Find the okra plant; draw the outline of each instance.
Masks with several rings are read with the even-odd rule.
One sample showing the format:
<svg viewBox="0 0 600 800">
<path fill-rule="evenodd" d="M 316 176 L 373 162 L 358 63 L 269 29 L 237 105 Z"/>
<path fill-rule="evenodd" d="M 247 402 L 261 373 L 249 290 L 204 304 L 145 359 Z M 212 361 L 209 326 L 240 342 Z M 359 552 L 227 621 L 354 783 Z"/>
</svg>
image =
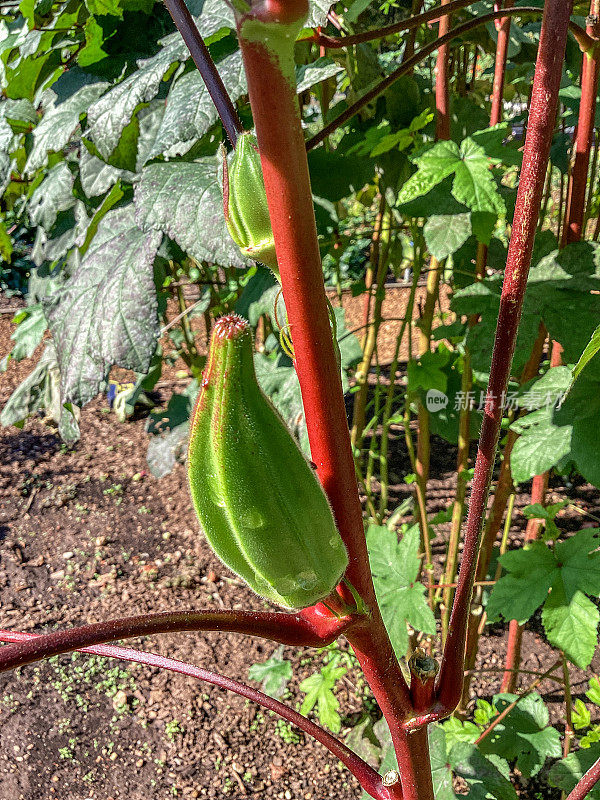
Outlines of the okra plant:
<svg viewBox="0 0 600 800">
<path fill-rule="evenodd" d="M 516 772 L 524 783 L 541 774 L 569 800 L 600 796 L 600 736 L 585 702 L 572 699 L 568 664 L 587 670 L 597 645 L 600 588 L 599 531 L 588 527 L 566 537 L 560 527 L 564 503 L 549 503 L 549 478 L 578 475 L 599 487 L 600 271 L 596 120 L 600 29 L 597 2 L 574 8 L 571 0 L 532 3 L 414 2 L 389 25 L 363 30 L 359 22 L 369 5 L 300 0 L 165 1 L 166 11 L 152 2 L 24 2 L 2 22 L 0 131 L 3 215 L 0 243 L 14 286 L 29 257 L 29 304 L 20 317 L 5 364 L 30 356 L 48 328 L 51 335 L 39 364 L 2 409 L 2 424 L 18 424 L 43 407 L 68 442 L 78 439 L 77 411 L 101 390 L 114 363 L 138 373 L 120 406 L 130 410 L 156 385 L 164 357 L 158 340 L 168 332 L 193 381 L 184 396 L 192 416 L 156 434 L 155 472 L 167 472 L 184 440 L 191 496 L 202 533 L 219 558 L 255 592 L 281 610 L 196 609 L 122 618 L 40 635 L 1 630 L 0 668 L 5 671 L 75 650 L 161 667 L 234 691 L 292 723 L 332 752 L 375 800 L 446 800 L 454 797 L 453 776 L 467 782 L 469 797 L 516 798 Z M 142 635 L 203 630 L 228 631 L 300 648 L 324 648 L 345 637 L 377 701 L 380 772 L 336 736 L 340 715 L 319 711 L 321 726 L 307 716 L 318 700 L 309 685 L 301 713 L 266 693 L 204 668 L 109 643 Z M 470 721 L 471 679 L 484 626 L 503 619 L 510 627 L 500 693 L 478 700 Z M 387 275 L 412 271 L 412 283 L 386 382 L 377 359 Z M 545 640 L 557 650 L 557 662 L 516 695 L 523 626 L 540 610 Z M 456 496 L 446 515 L 431 516 L 428 501 L 431 453 L 442 440 L 457 445 Z M 134 64 L 97 33 L 109 17 L 117 35 L 129 21 L 143 18 L 145 58 Z M 392 428 L 404 437 L 413 503 L 395 505 L 390 495 Z M 365 300 L 360 346 L 334 303 L 346 279 Z M 563 744 L 536 689 L 549 675 L 563 687 L 566 712 Z M 523 548 L 507 548 L 517 486 L 532 480 Z M 207 356 L 201 355 L 190 320 L 201 312 L 210 339 Z M 502 116 L 509 96 L 525 129 L 524 144 Z M 201 298 L 189 307 L 182 286 L 199 285 Z M 600 684 L 592 676 L 586 698 L 600 706 Z M 436 563 L 431 543 L 443 537 L 445 560 Z M 349 376 L 353 384 L 351 425 L 345 403 Z M 386 17 L 399 8 L 387 2 L 371 14 Z M 283 369 L 289 400 L 276 394 Z M 470 443 L 478 440 L 474 469 L 469 471 Z M 359 218 L 363 242 L 345 221 Z M 167 300 L 177 303 L 178 315 L 168 322 Z M 407 337 L 406 375 L 397 380 Z M 504 519 L 499 560 L 492 559 Z M 586 732 L 573 752 L 574 729 Z M 253 326 L 263 351 L 254 353 Z"/>
</svg>

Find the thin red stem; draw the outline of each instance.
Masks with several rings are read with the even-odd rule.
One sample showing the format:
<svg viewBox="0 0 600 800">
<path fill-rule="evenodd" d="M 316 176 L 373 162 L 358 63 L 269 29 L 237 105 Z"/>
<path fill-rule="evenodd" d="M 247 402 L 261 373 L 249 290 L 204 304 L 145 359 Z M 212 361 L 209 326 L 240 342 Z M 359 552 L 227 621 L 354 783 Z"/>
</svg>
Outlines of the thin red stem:
<svg viewBox="0 0 600 800">
<path fill-rule="evenodd" d="M 430 22 L 440 21 L 454 12 L 473 4 L 477 0 L 454 0 L 432 8 L 427 11 L 410 17 L 397 23 L 377 29 L 367 31 L 352 35 L 341 37 L 333 37 L 317 32 L 313 38 L 321 45 L 328 49 L 338 49 L 386 37 L 398 33 L 414 29 L 425 23 Z"/>
<path fill-rule="evenodd" d="M 144 615 L 113 620 L 46 634 L 3 648 L 0 652 L 0 672 L 16 668 L 51 656 L 102 643 L 148 635 L 187 631 L 210 630 L 234 632 L 265 638 L 292 646 L 307 646 L 320 647 L 332 642 L 349 626 L 353 624 L 355 618 L 347 617 L 339 619 L 317 607 L 295 614 L 271 612 L 231 611 L 170 612 Z"/>
<path fill-rule="evenodd" d="M 235 146 L 238 135 L 243 132 L 242 124 L 215 65 L 195 23 L 183 0 L 164 0 L 165 5 L 190 52 L 191 56 L 203 79 L 223 124 L 231 144 Z"/>
<path fill-rule="evenodd" d="M 498 21 L 496 55 L 490 119 L 490 128 L 500 123 L 503 117 L 503 99 L 508 48 L 511 24 L 511 16 L 504 16 Z M 507 0 L 504 4 L 505 10 L 514 6 L 514 0 Z M 500 1 L 499 6 L 503 5 Z"/>
<path fill-rule="evenodd" d="M 502 418 L 502 400 L 508 384 L 530 264 L 553 132 L 572 2 L 561 0 L 547 0 L 544 9 L 523 160 L 502 292 L 485 407 L 472 487 L 462 560 L 439 677 L 437 695 L 441 713 L 449 713 L 455 709 L 461 697 L 467 624 L 483 524 Z"/>
<path fill-rule="evenodd" d="M 80 652 L 152 666 L 178 673 L 212 684 L 246 698 L 279 715 L 321 743 L 349 769 L 356 777 L 365 791 L 378 800 L 391 800 L 390 791 L 383 785 L 381 777 L 365 762 L 331 734 L 291 708 L 262 692 L 226 676 L 172 658 L 133 649 L 114 646 L 99 645 L 90 647 L 76 648 Z M 23 644 L 41 638 L 35 635 L 4 630 L 0 630 L 0 641 L 11 642 Z"/>
<path fill-rule="evenodd" d="M 432 42 L 421 47 L 418 52 L 408 59 L 379 83 L 364 94 L 314 136 L 306 141 L 306 150 L 312 149 L 322 142 L 334 131 L 351 118 L 367 104 L 391 86 L 398 78 L 412 70 L 421 61 L 440 47 L 473 29 L 497 18 L 508 16 L 516 16 L 542 13 L 542 9 L 535 7 L 519 7 L 486 14 L 482 15 L 457 26 L 448 33 Z M 576 26 L 579 32 L 585 35 L 585 31 Z M 574 29 L 572 24 L 569 29 Z"/>
<path fill-rule="evenodd" d="M 589 53 L 583 53 L 581 88 L 581 95 L 573 164 L 570 176 L 567 211 L 563 231 L 563 246 L 569 243 L 581 240 L 584 215 L 590 155 L 594 136 L 594 124 L 600 63 L 598 49 L 593 47 Z M 595 31 L 594 26 L 588 26 L 587 33 L 591 36 Z M 596 0 L 592 0 L 590 15 L 597 4 Z"/>
</svg>

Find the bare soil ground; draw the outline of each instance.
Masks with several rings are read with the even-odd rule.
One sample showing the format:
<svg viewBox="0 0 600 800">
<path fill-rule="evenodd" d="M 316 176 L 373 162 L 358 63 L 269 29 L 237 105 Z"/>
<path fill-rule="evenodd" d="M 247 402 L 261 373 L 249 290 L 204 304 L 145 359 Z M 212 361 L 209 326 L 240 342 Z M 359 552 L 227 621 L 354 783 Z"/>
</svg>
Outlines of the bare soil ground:
<svg viewBox="0 0 600 800">
<path fill-rule="evenodd" d="M 349 800 L 360 795 L 357 784 L 321 746 L 241 698 L 181 676 L 81 655 L 65 656 L 0 677 L 0 799 L 5 800 L 122 800 L 162 800 L 169 797 L 283 798 L 287 800 Z M 82 410 L 80 442 L 72 450 L 63 447 L 55 431 L 39 419 L 30 420 L 23 430 L 0 428 L 0 628 L 38 632 L 149 611 L 219 607 L 262 608 L 265 604 L 222 567 L 202 539 L 191 505 L 183 466 L 158 482 L 146 472 L 144 419 L 118 424 L 102 396 Z M 131 642 L 133 646 L 192 662 L 246 681 L 251 663 L 264 661 L 276 648 L 270 644 L 225 633 L 167 635 Z M 478 667 L 472 689 L 487 699 L 499 688 L 499 672 L 505 652 L 505 632 L 499 627 L 489 629 L 483 640 Z M 453 497 L 455 449 L 438 440 L 433 448 L 430 512 L 446 508 Z M 342 735 L 346 735 L 360 715 L 369 696 L 354 669 L 339 684 L 338 697 L 344 714 Z M 555 658 L 535 620 L 524 634 L 523 667 L 537 671 L 547 669 Z M 288 702 L 301 700 L 298 684 L 322 663 L 322 653 L 285 648 L 284 654 L 295 666 Z M 411 491 L 402 479 L 410 468 L 401 436 L 392 442 L 393 502 L 399 501 Z M 24 361 L 0 376 L 0 407 L 32 366 Z M 583 484 L 568 488 L 569 496 L 587 511 L 599 514 L 599 492 Z M 559 694 L 548 681 L 541 688 L 555 722 L 564 717 Z M 0 315 L 0 357 L 10 348 L 11 315 Z M 587 686 L 587 677 L 573 669 L 574 694 L 581 697 Z M 359 298 L 349 310 L 350 328 L 360 325 L 362 306 Z M 562 523 L 576 531 L 582 520 L 575 512 L 565 512 Z M 394 307 L 393 293 L 385 315 L 401 317 L 402 297 Z M 390 323 L 379 346 L 382 355 L 395 333 Z M 551 490 L 552 500 L 566 496 L 567 488 L 557 481 Z M 444 529 L 434 547 L 439 560 L 442 554 Z M 517 542 L 523 524 L 518 518 L 511 532 Z M 529 501 L 525 493 L 517 499 L 520 508 Z M 16 302 L 3 299 L 0 309 Z M 598 656 L 591 669 L 600 669 Z"/>
</svg>

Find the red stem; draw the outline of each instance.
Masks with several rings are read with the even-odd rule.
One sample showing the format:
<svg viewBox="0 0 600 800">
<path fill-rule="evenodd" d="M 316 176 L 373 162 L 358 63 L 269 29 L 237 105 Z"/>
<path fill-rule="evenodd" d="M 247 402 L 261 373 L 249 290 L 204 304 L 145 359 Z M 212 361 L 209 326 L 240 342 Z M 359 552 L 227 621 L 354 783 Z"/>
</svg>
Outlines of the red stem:
<svg viewBox="0 0 600 800">
<path fill-rule="evenodd" d="M 538 14 L 542 13 L 542 9 L 535 7 L 519 7 L 486 14 L 477 17 L 454 28 L 443 36 L 421 47 L 418 52 L 405 61 L 395 70 L 378 84 L 364 94 L 314 136 L 306 141 L 306 150 L 312 149 L 326 139 L 329 135 L 357 113 L 367 104 L 393 84 L 399 77 L 410 72 L 423 59 L 445 44 L 479 26 L 500 17 L 520 15 Z M 573 23 L 569 26 L 571 31 L 586 36 L 585 31 Z"/>
<path fill-rule="evenodd" d="M 409 691 L 385 630 L 375 598 L 367 554 L 362 516 L 340 376 L 334 352 L 319 251 L 306 153 L 296 95 L 290 74 L 293 64 L 291 48 L 292 32 L 278 30 L 275 0 L 270 4 L 256 4 L 256 14 L 270 27 L 262 29 L 256 18 L 249 15 L 238 20 L 238 32 L 247 78 L 284 296 L 295 356 L 295 364 L 302 394 L 312 459 L 332 506 L 338 527 L 348 550 L 350 560 L 347 576 L 370 610 L 370 617 L 356 626 L 349 638 L 366 677 L 389 724 L 398 757 L 405 800 L 416 800 L 420 777 L 416 772 L 413 744 L 399 727 L 401 720 L 412 713 Z M 307 12 L 305 4 L 297 13 L 297 20 Z M 426 753 L 419 756 L 422 763 L 427 761 Z M 421 800 L 427 800 L 432 794 L 422 794 Z"/>
<path fill-rule="evenodd" d="M 503 118 L 503 104 L 505 77 L 511 22 L 511 16 L 505 16 L 498 21 L 494 79 L 492 97 L 490 120 L 490 128 L 500 123 Z M 504 8 L 512 8 L 514 4 L 514 0 L 506 0 Z M 501 1 L 499 4 L 501 10 Z"/>
<path fill-rule="evenodd" d="M 170 658 L 159 655 L 122 647 L 101 645 L 92 647 L 76 648 L 79 652 L 157 667 L 210 683 L 244 697 L 264 707 L 285 719 L 321 743 L 352 772 L 366 791 L 377 800 L 391 800 L 392 796 L 388 788 L 383 785 L 381 777 L 365 762 L 331 734 L 294 710 L 277 700 L 240 682 L 209 670 Z M 0 630 L 0 641 L 26 643 L 41 638 L 35 635 L 4 630 Z"/>
<path fill-rule="evenodd" d="M 600 759 L 598 759 L 584 775 L 567 797 L 566 800 L 584 800 L 600 779 Z"/>
<path fill-rule="evenodd" d="M 584 214 L 590 154 L 594 135 L 594 124 L 599 71 L 598 47 L 583 54 L 582 75 L 582 88 L 575 146 L 575 154 L 570 179 L 566 220 L 563 229 L 563 245 L 581 240 Z M 594 26 L 588 26 L 587 32 L 591 37 L 595 31 Z M 597 3 L 593 0 L 591 12 Z"/>
<path fill-rule="evenodd" d="M 572 3 L 564 0 L 547 0 L 544 9 L 523 160 L 502 292 L 483 421 L 476 462 L 467 522 L 464 548 L 459 576 L 439 678 L 437 696 L 441 713 L 451 713 L 460 701 L 464 664 L 465 642 L 470 604 L 484 518 L 502 418 L 502 397 L 507 388 L 527 281 L 553 131 Z"/>
<path fill-rule="evenodd" d="M 449 87 L 449 43 L 439 46 L 437 55 L 435 96 L 436 100 L 436 139 L 441 140 L 448 140 L 450 136 L 450 110 Z M 450 30 L 451 15 L 447 14 L 440 18 L 438 33 L 438 43 Z M 442 5 L 447 5 L 448 0 L 442 0 Z"/>
<path fill-rule="evenodd" d="M 338 49 L 386 37 L 393 34 L 414 29 L 425 23 L 430 22 L 440 21 L 452 13 L 473 4 L 477 0 L 452 0 L 427 11 L 410 17 L 397 23 L 379 29 L 371 30 L 352 35 L 341 37 L 331 37 L 318 31 L 313 38 L 318 43 L 328 49 Z"/>
<path fill-rule="evenodd" d="M 153 634 L 205 630 L 236 632 L 268 639 L 292 646 L 306 646 L 321 647 L 334 641 L 342 632 L 355 622 L 357 618 L 347 617 L 339 619 L 317 606 L 296 614 L 270 612 L 228 611 L 171 612 L 143 615 L 113 620 L 37 636 L 29 640 L 0 649 L 0 672 L 16 668 L 51 656 L 102 643 Z"/>
</svg>

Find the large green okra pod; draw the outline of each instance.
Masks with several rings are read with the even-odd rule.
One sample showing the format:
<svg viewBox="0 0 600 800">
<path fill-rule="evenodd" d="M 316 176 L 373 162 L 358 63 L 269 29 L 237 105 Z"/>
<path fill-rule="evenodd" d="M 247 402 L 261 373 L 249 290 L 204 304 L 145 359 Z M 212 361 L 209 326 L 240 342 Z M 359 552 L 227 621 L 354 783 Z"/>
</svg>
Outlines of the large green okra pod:
<svg viewBox="0 0 600 800">
<path fill-rule="evenodd" d="M 254 369 L 252 337 L 248 323 L 237 315 L 229 315 L 217 321 L 213 332 L 209 357 L 199 397 L 192 417 L 188 458 L 189 479 L 194 506 L 208 541 L 221 560 L 248 583 L 256 593 L 285 607 L 298 609 L 312 605 L 328 596 L 342 578 L 349 560 L 325 495 L 309 464 L 279 415 L 259 387 Z"/>
</svg>

